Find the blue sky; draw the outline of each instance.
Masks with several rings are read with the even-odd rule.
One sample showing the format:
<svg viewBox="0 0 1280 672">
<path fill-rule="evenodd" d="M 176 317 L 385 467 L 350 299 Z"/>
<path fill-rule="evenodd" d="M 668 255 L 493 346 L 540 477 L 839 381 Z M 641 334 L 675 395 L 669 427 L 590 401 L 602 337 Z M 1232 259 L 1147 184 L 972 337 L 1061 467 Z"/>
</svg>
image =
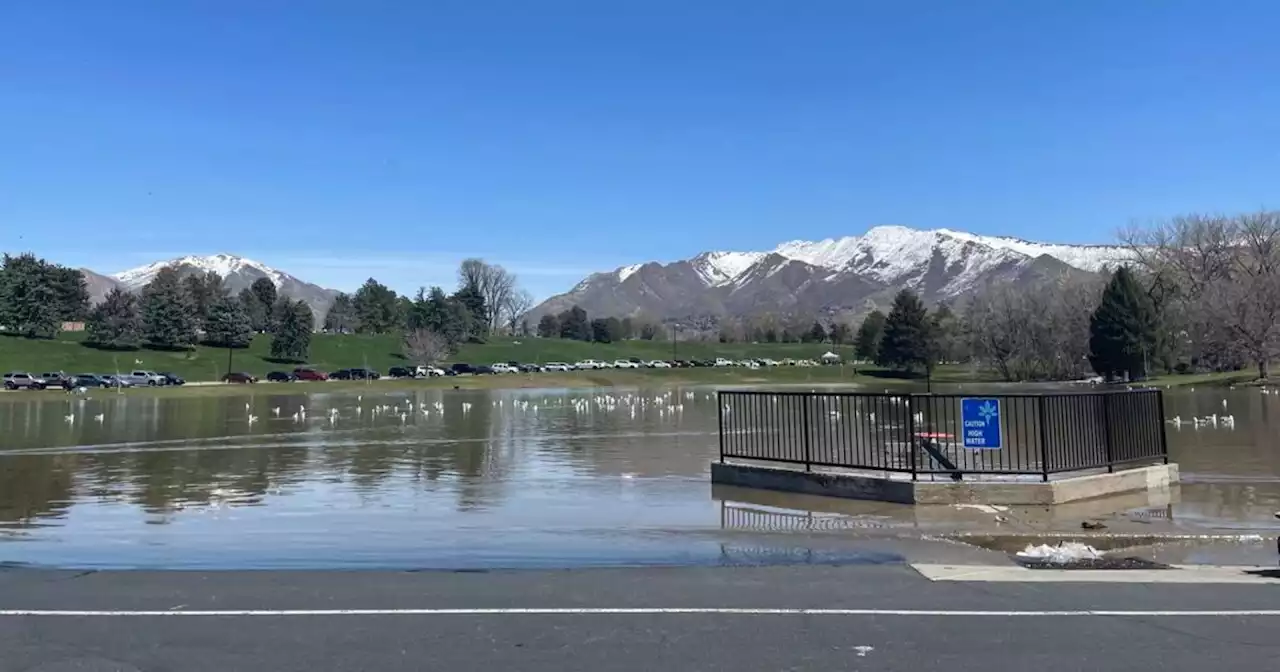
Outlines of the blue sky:
<svg viewBox="0 0 1280 672">
<path fill-rule="evenodd" d="M 1238 211 L 1274 204 L 1280 149 L 1280 57 L 1273 44 L 1280 3 L 1258 1 L 1124 0 L 1018 1 L 697 0 L 378 1 L 195 0 L 84 2 L 49 0 L 0 6 L 0 251 L 24 251 L 109 273 L 178 254 L 230 252 L 251 257 L 321 284 L 349 290 L 370 274 L 405 292 L 423 284 L 451 284 L 457 260 L 476 255 L 509 266 L 539 298 L 568 288 L 587 272 L 641 261 L 678 259 L 706 249 L 768 249 L 783 241 L 857 234 L 876 224 L 943 227 L 1061 242 L 1106 242 L 1125 224 L 1191 211 Z"/>
</svg>

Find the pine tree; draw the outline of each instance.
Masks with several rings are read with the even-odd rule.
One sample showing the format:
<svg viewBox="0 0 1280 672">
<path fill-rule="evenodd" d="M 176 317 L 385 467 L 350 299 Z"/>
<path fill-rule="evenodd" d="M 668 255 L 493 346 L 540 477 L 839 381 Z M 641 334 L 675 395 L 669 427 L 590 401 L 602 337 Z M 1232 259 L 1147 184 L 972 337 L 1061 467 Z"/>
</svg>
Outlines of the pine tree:
<svg viewBox="0 0 1280 672">
<path fill-rule="evenodd" d="M 31 254 L 25 254 L 14 257 L 6 254 L 0 267 L 0 325 L 6 326 L 9 332 L 32 338 L 53 338 L 58 331 L 61 312 L 56 289 L 52 279 L 53 267 Z"/>
<path fill-rule="evenodd" d="M 280 295 L 270 309 L 268 321 L 268 332 L 273 334 L 279 329 L 281 324 L 294 309 L 294 303 L 287 295 Z"/>
<path fill-rule="evenodd" d="M 1121 267 L 1115 271 L 1103 292 L 1099 305 L 1090 318 L 1090 363 L 1097 373 L 1109 379 L 1127 376 L 1133 380 L 1145 378 L 1151 361 L 1155 360 L 1156 330 L 1156 317 L 1149 299 L 1128 267 Z"/>
<path fill-rule="evenodd" d="M 98 348 L 122 350 L 136 349 L 141 345 L 142 325 L 137 298 L 133 293 L 124 291 L 117 287 L 109 292 L 102 303 L 91 310 L 86 323 L 86 343 Z"/>
<path fill-rule="evenodd" d="M 560 334 L 561 338 L 583 341 L 591 341 L 593 333 L 586 311 L 575 304 L 573 307 L 557 316 L 560 327 Z"/>
<path fill-rule="evenodd" d="M 305 302 L 299 301 L 290 304 L 290 309 L 285 311 L 273 336 L 270 349 L 272 358 L 284 361 L 304 362 L 309 356 L 309 349 L 314 323 L 314 314 Z"/>
<path fill-rule="evenodd" d="M 395 329 L 400 323 L 397 307 L 397 294 L 371 277 L 354 293 L 353 301 L 358 333 L 373 334 L 387 333 Z"/>
<path fill-rule="evenodd" d="M 257 299 L 263 310 L 263 315 L 270 316 L 272 308 L 275 304 L 278 298 L 278 293 L 275 285 L 269 278 L 263 277 L 257 279 L 250 285 L 249 289 Z"/>
<path fill-rule="evenodd" d="M 355 333 L 357 326 L 357 322 L 353 303 L 350 295 L 343 293 L 339 293 L 325 316 L 324 327 L 325 331 L 332 333 L 344 334 Z"/>
<path fill-rule="evenodd" d="M 854 339 L 855 356 L 860 360 L 869 361 L 876 359 L 879 351 L 879 345 L 885 322 L 885 315 L 877 310 L 867 315 L 859 327 Z"/>
<path fill-rule="evenodd" d="M 813 343 L 821 343 L 826 341 L 827 337 L 827 333 L 823 326 L 820 322 L 815 321 L 812 325 L 808 332 L 803 335 L 803 340 Z"/>
<path fill-rule="evenodd" d="M 556 338 L 560 337 L 560 325 L 556 317 L 550 314 L 546 314 L 541 317 L 537 326 L 537 336 L 544 338 Z"/>
<path fill-rule="evenodd" d="M 209 309 L 209 314 L 205 324 L 205 343 L 217 347 L 236 348 L 247 348 L 252 341 L 253 330 L 242 303 L 238 300 L 223 295 Z"/>
<path fill-rule="evenodd" d="M 850 329 L 848 324 L 844 322 L 836 322 L 831 325 L 829 336 L 833 344 L 838 345 L 844 345 L 850 340 Z"/>
<path fill-rule="evenodd" d="M 89 311 L 89 295 L 86 281 L 84 275 L 80 270 L 56 265 L 47 265 L 47 269 L 57 305 L 59 321 L 76 321 L 85 319 Z"/>
<path fill-rule="evenodd" d="M 222 279 L 217 273 L 211 272 L 205 273 L 196 273 L 186 276 L 182 281 L 183 288 L 187 295 L 187 299 L 192 307 L 197 328 L 203 329 L 210 318 L 213 306 L 228 295 Z"/>
<path fill-rule="evenodd" d="M 185 349 L 195 342 L 194 312 L 183 288 L 177 271 L 171 267 L 160 270 L 143 291 L 142 305 L 143 335 L 146 342 L 157 348 L 168 349 Z"/>
<path fill-rule="evenodd" d="M 465 284 L 455 292 L 452 299 L 465 308 L 468 315 L 467 326 L 468 324 L 467 340 L 471 342 L 482 343 L 489 332 L 490 317 L 483 293 L 475 284 Z"/>
<path fill-rule="evenodd" d="M 259 333 L 266 333 L 270 327 L 269 312 L 263 305 L 257 294 L 253 292 L 251 288 L 245 288 L 238 294 L 237 299 L 249 321 L 252 331 Z"/>
<path fill-rule="evenodd" d="M 883 332 L 880 339 L 879 350 L 876 360 L 879 365 L 906 371 L 931 368 L 934 351 L 931 325 L 925 308 L 914 292 L 904 289 L 896 296 L 891 310 L 885 321 Z"/>
</svg>

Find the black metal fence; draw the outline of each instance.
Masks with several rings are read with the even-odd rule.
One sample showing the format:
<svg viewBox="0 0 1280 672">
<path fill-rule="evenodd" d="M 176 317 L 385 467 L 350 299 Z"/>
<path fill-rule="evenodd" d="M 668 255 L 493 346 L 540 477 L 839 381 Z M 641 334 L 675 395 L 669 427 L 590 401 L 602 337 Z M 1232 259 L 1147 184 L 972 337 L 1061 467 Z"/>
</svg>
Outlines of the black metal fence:
<svg viewBox="0 0 1280 672">
<path fill-rule="evenodd" d="M 910 473 L 914 477 L 940 473 L 959 481 L 965 474 L 1038 475 L 1047 481 L 1052 474 L 1168 461 L 1163 418 L 1163 397 L 1159 390 L 1034 394 L 951 395 L 911 394 L 903 395 L 827 392 L 719 391 L 720 458 L 784 462 L 793 464 Z"/>
</svg>

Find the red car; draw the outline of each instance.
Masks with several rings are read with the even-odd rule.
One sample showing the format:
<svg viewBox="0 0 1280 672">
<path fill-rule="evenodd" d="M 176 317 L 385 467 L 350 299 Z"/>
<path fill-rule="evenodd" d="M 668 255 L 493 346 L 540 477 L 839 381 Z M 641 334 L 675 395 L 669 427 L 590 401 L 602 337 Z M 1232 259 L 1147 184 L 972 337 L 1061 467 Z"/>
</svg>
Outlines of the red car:
<svg viewBox="0 0 1280 672">
<path fill-rule="evenodd" d="M 293 374 L 296 380 L 303 381 L 324 381 L 328 380 L 328 375 L 324 373 L 313 369 L 300 367 L 293 370 Z"/>
<path fill-rule="evenodd" d="M 257 382 L 257 378 L 248 373 L 242 372 L 224 374 L 222 381 L 226 383 L 230 383 L 249 384 Z"/>
</svg>

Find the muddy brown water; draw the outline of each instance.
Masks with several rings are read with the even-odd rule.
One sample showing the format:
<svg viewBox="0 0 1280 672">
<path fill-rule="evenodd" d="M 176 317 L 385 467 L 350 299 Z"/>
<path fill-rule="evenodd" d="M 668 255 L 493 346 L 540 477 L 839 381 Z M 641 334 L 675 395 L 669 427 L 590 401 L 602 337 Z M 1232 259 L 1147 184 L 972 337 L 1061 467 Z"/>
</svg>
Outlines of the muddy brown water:
<svg viewBox="0 0 1280 672">
<path fill-rule="evenodd" d="M 715 392 L 707 388 L 632 390 L 379 391 L 328 393 L 284 386 L 256 390 L 254 395 L 206 397 L 33 394 L 0 400 L 0 563 L 87 567 L 412 567 L 559 566 L 716 561 L 727 553 L 812 554 L 813 544 L 785 541 L 788 535 L 827 535 L 841 538 L 886 531 L 944 532 L 960 523 L 947 515 L 932 519 L 901 506 L 738 491 L 708 485 L 708 464 L 718 453 Z M 1280 396 L 1244 388 L 1167 392 L 1166 415 L 1184 422 L 1168 426 L 1169 443 L 1185 479 L 1176 501 L 1159 507 L 1136 503 L 1123 515 L 1164 519 L 1192 528 L 1261 533 L 1278 528 L 1272 513 L 1280 508 Z M 1217 425 L 1189 421 L 1217 415 Z"/>
</svg>

